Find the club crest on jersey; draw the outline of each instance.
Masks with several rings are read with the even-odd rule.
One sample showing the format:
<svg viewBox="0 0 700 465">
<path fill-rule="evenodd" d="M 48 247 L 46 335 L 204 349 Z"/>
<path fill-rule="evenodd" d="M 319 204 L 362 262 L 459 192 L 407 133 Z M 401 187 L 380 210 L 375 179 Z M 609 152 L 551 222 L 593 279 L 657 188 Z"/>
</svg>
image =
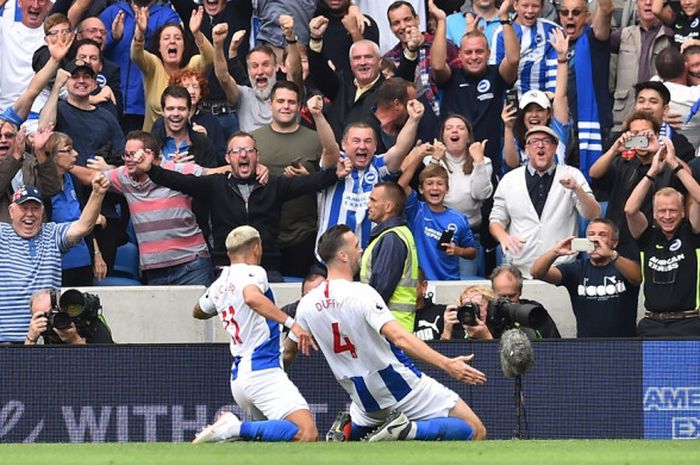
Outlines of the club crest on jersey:
<svg viewBox="0 0 700 465">
<path fill-rule="evenodd" d="M 696 17 L 692 22 L 690 26 L 692 28 L 696 28 L 700 22 L 700 19 Z"/>
<path fill-rule="evenodd" d="M 369 184 L 373 184 L 377 183 L 378 180 L 376 172 L 372 171 L 368 171 L 364 176 L 363 180 L 367 183 Z"/>
<path fill-rule="evenodd" d="M 483 79 L 478 83 L 477 88 L 478 92 L 483 93 L 488 92 L 491 86 L 491 84 L 487 79 Z"/>
<path fill-rule="evenodd" d="M 669 251 L 674 252 L 678 250 L 679 250 L 682 245 L 682 242 L 680 238 L 676 238 L 669 246 Z"/>
</svg>

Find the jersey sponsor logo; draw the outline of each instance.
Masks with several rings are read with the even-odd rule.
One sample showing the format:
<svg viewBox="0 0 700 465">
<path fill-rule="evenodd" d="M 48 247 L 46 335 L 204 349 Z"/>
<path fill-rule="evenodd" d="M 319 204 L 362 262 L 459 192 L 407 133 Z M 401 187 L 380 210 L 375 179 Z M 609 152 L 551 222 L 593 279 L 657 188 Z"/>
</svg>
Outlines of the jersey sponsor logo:
<svg viewBox="0 0 700 465">
<path fill-rule="evenodd" d="M 682 253 L 666 259 L 662 259 L 655 257 L 650 257 L 647 262 L 647 266 L 652 270 L 659 272 L 667 272 L 680 268 L 678 263 L 686 258 L 684 254 Z"/>
<path fill-rule="evenodd" d="M 481 93 L 483 93 L 488 92 L 491 86 L 491 84 L 487 79 L 483 79 L 478 83 L 477 87 L 477 91 Z"/>
<path fill-rule="evenodd" d="M 682 242 L 680 238 L 678 238 L 674 240 L 669 247 L 669 251 L 674 252 L 678 250 L 679 250 L 682 245 Z"/>
<path fill-rule="evenodd" d="M 342 200 L 344 208 L 348 210 L 361 210 L 367 208 L 370 192 L 363 192 L 361 193 L 346 193 Z"/>
<path fill-rule="evenodd" d="M 459 84 L 460 89 L 461 88 L 464 87 L 468 87 L 471 85 L 468 83 L 463 83 Z"/>
<path fill-rule="evenodd" d="M 594 285 L 589 284 L 589 278 L 583 278 L 583 284 L 578 285 L 577 292 L 580 297 L 594 298 L 594 300 L 605 300 L 610 297 L 622 294 L 626 291 L 626 287 L 624 281 L 618 280 L 616 276 L 604 276 L 602 284 Z"/>
</svg>

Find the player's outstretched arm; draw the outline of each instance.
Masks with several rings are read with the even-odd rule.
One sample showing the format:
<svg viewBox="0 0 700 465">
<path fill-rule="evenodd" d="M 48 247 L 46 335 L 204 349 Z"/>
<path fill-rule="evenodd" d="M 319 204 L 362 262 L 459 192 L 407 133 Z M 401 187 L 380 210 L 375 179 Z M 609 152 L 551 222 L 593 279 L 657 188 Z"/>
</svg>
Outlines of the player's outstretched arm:
<svg viewBox="0 0 700 465">
<path fill-rule="evenodd" d="M 444 371 L 457 380 L 470 384 L 483 384 L 486 380 L 485 374 L 478 370 L 472 367 L 467 363 L 473 359 L 473 355 L 448 358 L 429 347 L 426 343 L 422 341 L 401 327 L 397 321 L 393 320 L 384 324 L 381 329 L 381 333 L 390 341 L 409 355 L 432 365 Z"/>
</svg>

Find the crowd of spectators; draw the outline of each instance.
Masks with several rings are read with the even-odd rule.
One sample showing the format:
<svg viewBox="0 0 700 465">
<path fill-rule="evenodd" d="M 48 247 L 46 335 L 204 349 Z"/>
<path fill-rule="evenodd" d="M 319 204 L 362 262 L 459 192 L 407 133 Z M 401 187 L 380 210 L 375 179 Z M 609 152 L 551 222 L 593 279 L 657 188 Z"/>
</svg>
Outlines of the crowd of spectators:
<svg viewBox="0 0 700 465">
<path fill-rule="evenodd" d="M 224 241 L 230 230 L 245 223 L 259 230 L 263 246 L 262 264 L 271 282 L 317 274 L 316 241 L 324 231 L 340 222 L 350 227 L 366 251 L 360 278 L 375 287 L 405 326 L 427 334 L 413 314 L 425 305 L 423 281 L 488 277 L 497 265 L 505 264 L 514 283 L 533 277 L 567 287 L 581 337 L 635 335 L 636 297 L 641 287 L 647 310 L 638 331 L 645 335 L 700 335 L 698 314 L 700 161 L 700 0 L 667 1 L 659 0 L 559 0 L 388 1 L 371 0 L 170 0 L 0 0 L 0 221 L 1 275 L 7 296 L 0 303 L 0 342 L 23 342 L 31 316 L 27 302 L 32 293 L 53 288 L 99 284 L 114 272 L 118 248 L 129 240 L 137 244 L 142 284 L 210 284 L 226 261 Z M 487 302 L 499 296 L 478 288 L 463 292 L 484 305 L 483 328 L 462 328 L 456 337 L 489 336 Z M 433 311 L 444 319 L 432 338 L 452 338 L 453 308 Z M 578 249 L 577 237 L 588 238 L 590 244 Z"/>
</svg>

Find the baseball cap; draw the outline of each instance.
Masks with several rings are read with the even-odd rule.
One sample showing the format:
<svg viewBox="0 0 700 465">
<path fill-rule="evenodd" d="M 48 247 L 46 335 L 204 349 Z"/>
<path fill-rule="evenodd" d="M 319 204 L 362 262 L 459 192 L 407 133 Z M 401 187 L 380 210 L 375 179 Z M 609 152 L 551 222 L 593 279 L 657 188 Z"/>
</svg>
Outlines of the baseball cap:
<svg viewBox="0 0 700 465">
<path fill-rule="evenodd" d="M 80 70 L 88 72 L 95 79 L 96 74 L 90 65 L 86 62 L 82 60 L 76 60 L 69 63 L 65 66 L 65 70 L 69 72 L 72 76 L 75 73 Z"/>
<path fill-rule="evenodd" d="M 671 95 L 670 92 L 663 82 L 659 81 L 647 81 L 645 82 L 639 82 L 634 85 L 635 93 L 635 98 L 639 94 L 641 90 L 648 89 L 655 90 L 661 97 L 664 105 L 668 105 L 671 99 Z"/>
<path fill-rule="evenodd" d="M 534 103 L 538 104 L 541 108 L 546 109 L 551 108 L 551 103 L 549 99 L 545 93 L 539 90 L 531 90 L 524 93 L 520 98 L 519 102 L 519 106 L 520 110 L 524 110 L 530 103 Z"/>
<path fill-rule="evenodd" d="M 538 133 L 544 133 L 548 135 L 552 138 L 558 143 L 559 139 L 556 133 L 552 129 L 547 126 L 539 125 L 541 126 L 535 126 L 526 132 L 525 136 L 526 140 L 530 135 Z"/>
<path fill-rule="evenodd" d="M 29 185 L 23 186 L 13 194 L 12 198 L 12 202 L 20 205 L 28 201 L 34 201 L 42 203 L 42 196 L 40 192 L 36 187 Z"/>
</svg>

